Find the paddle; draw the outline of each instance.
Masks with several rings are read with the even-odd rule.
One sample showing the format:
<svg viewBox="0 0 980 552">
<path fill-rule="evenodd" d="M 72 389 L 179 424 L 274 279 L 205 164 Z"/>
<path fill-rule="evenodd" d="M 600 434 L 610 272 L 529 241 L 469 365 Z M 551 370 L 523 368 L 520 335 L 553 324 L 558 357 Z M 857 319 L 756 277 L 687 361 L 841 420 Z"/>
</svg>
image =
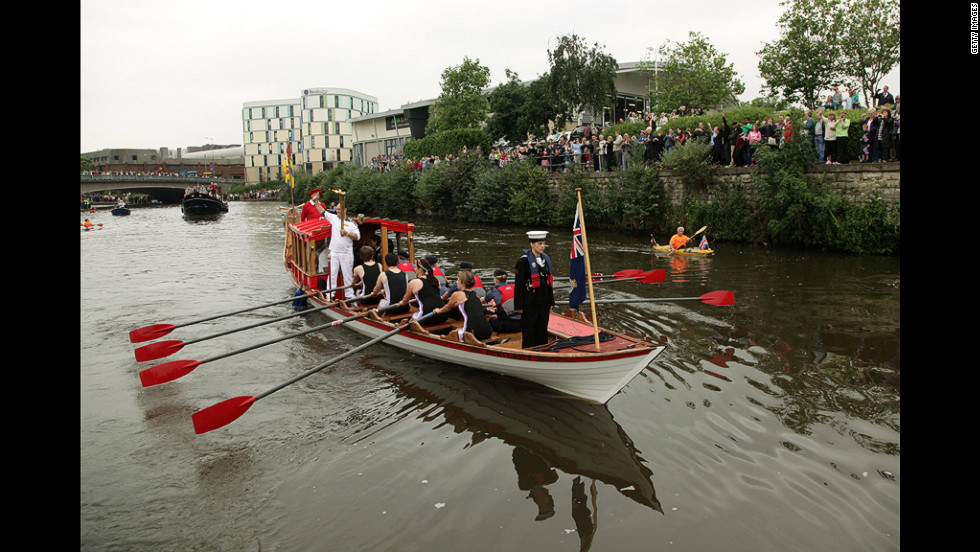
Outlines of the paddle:
<svg viewBox="0 0 980 552">
<path fill-rule="evenodd" d="M 175 340 L 161 341 L 138 347 L 134 352 L 136 360 L 140 362 L 158 359 L 173 354 L 188 345 L 269 324 L 323 310 L 337 306 L 341 302 L 337 301 L 316 308 L 305 310 L 226 331 L 186 341 Z M 349 303 L 357 302 L 371 296 L 359 296 L 347 301 Z"/>
<path fill-rule="evenodd" d="M 129 334 L 131 342 L 134 343 L 147 341 L 167 335 L 176 328 L 189 326 L 195 324 L 220 318 L 234 315 L 284 303 L 291 302 L 298 299 L 300 297 L 294 296 L 287 299 L 277 301 L 240 310 L 212 316 L 176 325 L 170 324 L 158 324 L 147 326 L 133 330 Z M 327 293 L 344 289 L 350 286 L 343 286 L 337 288 L 324 290 L 322 293 Z M 314 296 L 316 292 L 312 292 L 302 297 L 310 298 Z"/>
<path fill-rule="evenodd" d="M 598 304 L 627 303 L 660 302 L 693 301 L 697 300 L 709 305 L 720 306 L 725 306 L 734 304 L 734 293 L 731 291 L 712 291 L 696 297 L 658 298 L 615 299 L 599 300 L 594 301 Z M 556 301 L 556 304 L 568 304 L 568 301 Z"/>
<path fill-rule="evenodd" d="M 689 240 L 691 240 L 697 235 L 703 231 L 708 227 L 706 225 L 702 227 L 689 237 Z M 676 250 L 677 249 L 672 248 L 671 249 L 668 253 L 668 255 L 672 255 Z"/>
<path fill-rule="evenodd" d="M 255 402 L 307 377 L 335 363 L 389 338 L 406 329 L 410 325 L 406 324 L 396 328 L 342 354 L 257 396 L 242 396 L 226 400 L 194 413 L 192 419 L 196 434 L 201 434 L 224 426 L 234 421 L 246 412 Z M 416 320 L 420 322 L 436 314 L 431 312 Z"/>
<path fill-rule="evenodd" d="M 628 281 L 636 281 L 642 283 L 658 283 L 666 281 L 666 270 L 661 269 L 644 272 L 632 277 L 620 278 L 613 280 L 608 280 L 594 281 L 593 285 L 600 284 Z"/>
<path fill-rule="evenodd" d="M 277 338 L 236 350 L 221 354 L 202 360 L 181 360 L 167 362 L 147 369 L 140 372 L 141 383 L 145 387 L 168 382 L 180 378 L 193 370 L 198 366 L 205 363 L 235 355 L 289 339 L 323 330 L 362 318 L 369 315 L 372 311 L 380 313 L 402 305 L 396 304 L 385 308 L 368 310 L 357 315 Z"/>
<path fill-rule="evenodd" d="M 618 281 L 632 279 L 645 273 L 640 269 L 627 269 L 625 270 L 619 271 L 611 275 L 597 274 L 592 274 L 593 283 L 597 283 L 600 281 L 608 282 L 613 281 Z M 554 280 L 558 281 L 571 279 L 571 277 L 555 277 Z"/>
</svg>

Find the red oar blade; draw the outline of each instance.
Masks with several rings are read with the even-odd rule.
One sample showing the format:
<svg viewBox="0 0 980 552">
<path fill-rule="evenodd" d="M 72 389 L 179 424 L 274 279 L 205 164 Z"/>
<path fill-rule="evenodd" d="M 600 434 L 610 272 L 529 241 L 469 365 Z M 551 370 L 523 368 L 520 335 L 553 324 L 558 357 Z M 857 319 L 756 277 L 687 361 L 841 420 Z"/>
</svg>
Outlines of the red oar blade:
<svg viewBox="0 0 980 552">
<path fill-rule="evenodd" d="M 202 364 L 202 361 L 192 360 L 181 360 L 164 363 L 144 370 L 139 373 L 142 385 L 147 387 L 164 383 L 177 379 L 189 373 L 199 365 Z"/>
<path fill-rule="evenodd" d="M 720 306 L 725 306 L 734 304 L 734 293 L 731 291 L 715 291 L 704 294 L 699 299 L 706 304 Z"/>
<path fill-rule="evenodd" d="M 158 359 L 172 354 L 180 350 L 184 345 L 184 341 L 174 340 L 169 340 L 149 344 L 135 349 L 134 353 L 137 361 L 145 361 Z"/>
<path fill-rule="evenodd" d="M 637 281 L 644 283 L 658 283 L 666 281 L 666 271 L 662 269 L 652 270 L 641 274 L 637 276 Z"/>
<path fill-rule="evenodd" d="M 613 278 L 617 279 L 634 277 L 639 275 L 644 272 L 640 269 L 628 269 L 620 271 L 613 273 Z"/>
<path fill-rule="evenodd" d="M 132 343 L 144 342 L 164 336 L 170 333 L 177 326 L 169 324 L 156 324 L 133 330 L 129 333 L 130 339 Z"/>
<path fill-rule="evenodd" d="M 202 434 L 224 426 L 232 422 L 245 413 L 258 398 L 250 396 L 242 396 L 223 401 L 197 412 L 192 415 L 192 420 L 196 434 Z"/>
</svg>

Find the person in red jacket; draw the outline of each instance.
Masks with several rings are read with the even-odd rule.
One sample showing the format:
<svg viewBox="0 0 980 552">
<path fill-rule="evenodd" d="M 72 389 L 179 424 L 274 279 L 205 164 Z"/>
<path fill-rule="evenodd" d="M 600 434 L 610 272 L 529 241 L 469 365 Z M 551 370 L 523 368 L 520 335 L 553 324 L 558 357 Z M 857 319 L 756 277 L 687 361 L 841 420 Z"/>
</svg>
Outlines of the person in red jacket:
<svg viewBox="0 0 980 552">
<path fill-rule="evenodd" d="M 321 193 L 321 189 L 314 189 L 309 192 L 310 201 L 304 203 L 301 215 L 301 221 L 303 221 L 322 218 L 325 207 L 323 203 L 319 201 Z"/>
</svg>

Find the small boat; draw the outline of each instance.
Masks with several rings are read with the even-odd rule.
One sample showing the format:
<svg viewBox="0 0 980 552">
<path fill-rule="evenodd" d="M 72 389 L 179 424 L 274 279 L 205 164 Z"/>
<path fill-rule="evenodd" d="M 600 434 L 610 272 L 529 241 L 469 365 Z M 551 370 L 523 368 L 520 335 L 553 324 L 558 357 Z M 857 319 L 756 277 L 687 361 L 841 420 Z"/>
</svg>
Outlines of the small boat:
<svg viewBox="0 0 980 552">
<path fill-rule="evenodd" d="M 687 248 L 678 249 L 671 252 L 671 247 L 668 245 L 654 245 L 652 247 L 656 255 L 661 256 L 710 256 L 714 254 L 714 249 Z"/>
<path fill-rule="evenodd" d="M 593 326 L 567 315 L 552 312 L 549 325 L 550 343 L 532 348 L 521 348 L 521 333 L 495 334 L 480 342 L 469 332 L 459 335 L 460 321 L 450 320 L 441 325 L 424 327 L 410 318 L 414 312 L 390 316 L 344 301 L 342 293 L 328 297 L 317 291 L 308 300 L 326 308 L 319 311 L 335 321 L 345 321 L 345 327 L 372 339 L 384 336 L 400 326 L 406 328 L 385 339 L 387 343 L 402 350 L 436 360 L 521 379 L 588 401 L 604 404 L 622 389 L 666 348 L 660 345 L 607 330 L 596 331 Z M 292 208 L 284 215 L 285 233 L 284 262 L 293 283 L 306 291 L 335 288 L 342 284 L 321 281 L 329 278 L 328 267 L 317 268 L 317 242 L 330 237 L 330 222 L 324 219 L 301 221 L 298 209 Z M 407 250 L 414 264 L 414 224 L 389 220 L 358 218 L 361 237 L 380 232 L 382 257 L 388 252 L 390 238 L 398 250 Z M 402 239 L 407 239 L 407 247 L 402 246 Z"/>
<path fill-rule="evenodd" d="M 128 208 L 123 205 L 115 207 L 111 210 L 111 214 L 115 216 L 125 216 L 130 215 L 131 212 L 129 208 Z"/>
<path fill-rule="evenodd" d="M 227 203 L 221 199 L 219 192 L 212 188 L 202 186 L 189 189 L 185 194 L 182 200 L 181 205 L 182 213 L 185 215 L 195 216 L 200 215 L 217 215 L 223 213 L 227 213 L 229 208 Z"/>
</svg>

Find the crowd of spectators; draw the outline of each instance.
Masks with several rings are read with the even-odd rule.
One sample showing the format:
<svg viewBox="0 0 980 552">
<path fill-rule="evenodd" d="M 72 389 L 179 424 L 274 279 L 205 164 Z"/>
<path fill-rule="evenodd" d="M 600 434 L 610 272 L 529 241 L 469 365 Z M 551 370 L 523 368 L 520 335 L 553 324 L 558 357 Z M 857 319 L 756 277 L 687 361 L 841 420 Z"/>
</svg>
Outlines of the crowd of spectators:
<svg viewBox="0 0 980 552">
<path fill-rule="evenodd" d="M 547 138 L 504 147 L 494 147 L 487 155 L 492 163 L 501 167 L 513 162 L 528 159 L 554 173 L 575 169 L 599 172 L 626 169 L 635 163 L 659 163 L 665 154 L 676 147 L 697 141 L 710 146 L 711 162 L 717 166 L 753 166 L 760 147 L 776 148 L 800 135 L 813 147 L 816 164 L 840 164 L 854 161 L 867 162 L 900 161 L 900 98 L 891 96 L 887 86 L 874 95 L 875 107 L 871 107 L 860 120 L 861 136 L 848 136 L 853 133 L 847 111 L 861 109 L 858 92 L 852 89 L 844 91 L 836 85 L 824 105 L 814 110 L 807 110 L 803 121 L 794 121 L 786 114 L 761 120 L 728 121 L 722 112 L 722 125 L 711 127 L 700 121 L 696 126 L 672 126 L 672 120 L 705 114 L 705 110 L 683 106 L 668 113 L 631 112 L 617 122 L 647 122 L 646 128 L 634 136 L 605 126 L 586 125 L 571 132 L 558 133 Z M 409 159 L 401 153 L 375 157 L 369 166 L 385 172 L 400 167 L 420 172 L 442 162 L 452 162 L 456 156 L 438 156 Z M 848 153 L 850 139 L 858 139 L 861 145 L 858 159 L 851 159 Z"/>
</svg>

